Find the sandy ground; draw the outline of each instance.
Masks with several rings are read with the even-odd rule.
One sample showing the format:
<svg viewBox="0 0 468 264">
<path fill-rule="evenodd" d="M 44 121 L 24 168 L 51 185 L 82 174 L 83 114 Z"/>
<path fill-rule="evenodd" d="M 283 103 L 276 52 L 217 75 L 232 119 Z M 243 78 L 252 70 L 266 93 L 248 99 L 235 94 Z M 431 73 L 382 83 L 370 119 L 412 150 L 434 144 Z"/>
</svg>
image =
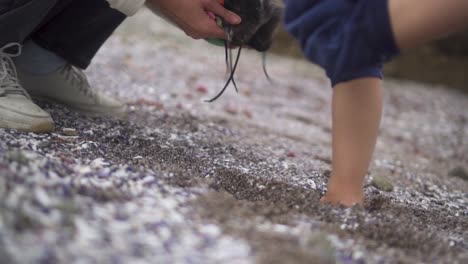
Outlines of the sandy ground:
<svg viewBox="0 0 468 264">
<path fill-rule="evenodd" d="M 385 115 L 375 157 L 367 178 L 365 206 L 348 209 L 323 206 L 318 202 L 325 189 L 330 170 L 331 121 L 330 112 L 331 88 L 320 70 L 304 62 L 270 55 L 268 65 L 274 84 L 270 84 L 263 76 L 260 55 L 250 51 L 243 54 L 237 77 L 239 95 L 232 88 L 220 99 L 211 105 L 203 101 L 216 93 L 224 83 L 224 51 L 200 41 L 194 41 L 148 13 L 142 13 L 127 22 L 105 46 L 87 73 L 95 88 L 118 97 L 129 105 L 129 117 L 122 119 L 87 117 L 53 104 L 42 104 L 52 115 L 57 124 L 56 133 L 42 135 L 0 130 L 0 263 L 468 263 L 468 97 L 453 91 L 406 82 L 386 81 Z M 64 128 L 76 129 L 77 135 L 65 133 Z"/>
</svg>

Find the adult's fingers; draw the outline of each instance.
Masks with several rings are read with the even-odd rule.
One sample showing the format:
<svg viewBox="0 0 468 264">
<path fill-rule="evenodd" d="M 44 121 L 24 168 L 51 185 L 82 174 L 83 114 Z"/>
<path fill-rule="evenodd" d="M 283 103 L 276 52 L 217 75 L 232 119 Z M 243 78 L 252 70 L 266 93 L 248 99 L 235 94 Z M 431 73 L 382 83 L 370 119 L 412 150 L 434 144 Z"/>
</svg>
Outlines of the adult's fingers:
<svg viewBox="0 0 468 264">
<path fill-rule="evenodd" d="M 206 11 L 210 11 L 214 13 L 223 18 L 230 24 L 231 24 L 235 25 L 240 23 L 241 21 L 241 17 L 234 13 L 226 9 L 219 3 L 215 0 L 205 0 L 203 3 L 206 10 Z"/>
<path fill-rule="evenodd" d="M 223 29 L 219 28 L 217 24 L 205 14 L 204 13 L 203 19 L 200 19 L 197 23 L 197 24 L 191 26 L 191 28 L 190 32 L 185 32 L 193 38 L 197 39 L 204 38 L 218 38 L 225 39 L 226 37 L 225 33 L 224 33 Z"/>
</svg>

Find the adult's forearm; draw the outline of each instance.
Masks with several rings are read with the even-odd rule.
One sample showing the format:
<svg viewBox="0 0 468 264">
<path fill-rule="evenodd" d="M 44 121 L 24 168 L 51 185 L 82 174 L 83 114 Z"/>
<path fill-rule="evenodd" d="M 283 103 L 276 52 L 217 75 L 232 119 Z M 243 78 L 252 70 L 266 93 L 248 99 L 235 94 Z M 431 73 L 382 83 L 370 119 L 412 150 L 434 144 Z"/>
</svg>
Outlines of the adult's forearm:
<svg viewBox="0 0 468 264">
<path fill-rule="evenodd" d="M 147 6 L 154 12 L 165 17 L 168 20 L 176 25 L 188 35 L 195 39 L 206 38 L 224 38 L 227 36 L 224 32 L 207 14 L 207 12 L 211 12 L 223 18 L 229 23 L 234 25 L 241 23 L 241 17 L 226 9 L 216 1 L 206 0 L 147 0 Z"/>
<path fill-rule="evenodd" d="M 389 9 L 392 26 L 396 41 L 401 50 L 415 47 L 456 32 L 463 31 L 468 25 L 468 0 L 389 0 Z"/>
</svg>

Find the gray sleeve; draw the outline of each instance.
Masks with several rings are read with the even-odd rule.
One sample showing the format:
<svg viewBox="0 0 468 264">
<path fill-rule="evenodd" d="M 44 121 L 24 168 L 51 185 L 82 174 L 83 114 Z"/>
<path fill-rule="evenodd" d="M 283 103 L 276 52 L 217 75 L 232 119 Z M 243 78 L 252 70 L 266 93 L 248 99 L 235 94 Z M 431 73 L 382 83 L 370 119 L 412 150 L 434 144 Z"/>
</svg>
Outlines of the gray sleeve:
<svg viewBox="0 0 468 264">
<path fill-rule="evenodd" d="M 107 0 L 107 1 L 111 7 L 117 10 L 118 10 L 128 16 L 132 16 L 133 15 L 144 5 L 145 1 L 146 0 Z"/>
</svg>

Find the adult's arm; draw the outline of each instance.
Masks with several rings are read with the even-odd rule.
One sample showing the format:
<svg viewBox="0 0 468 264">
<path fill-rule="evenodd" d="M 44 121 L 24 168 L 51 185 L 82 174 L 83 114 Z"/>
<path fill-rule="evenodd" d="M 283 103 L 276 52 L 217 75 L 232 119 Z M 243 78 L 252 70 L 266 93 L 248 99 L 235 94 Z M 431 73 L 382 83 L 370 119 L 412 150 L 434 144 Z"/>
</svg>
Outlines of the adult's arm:
<svg viewBox="0 0 468 264">
<path fill-rule="evenodd" d="M 205 38 L 226 38 L 224 31 L 218 27 L 218 26 L 207 14 L 208 11 L 213 13 L 223 18 L 229 23 L 234 25 L 241 23 L 241 18 L 234 13 L 224 8 L 222 4 L 215 0 L 147 0 L 146 5 L 155 13 L 164 17 L 176 25 L 181 29 L 189 36 L 196 39 Z"/>
<path fill-rule="evenodd" d="M 195 39 L 206 38 L 225 38 L 225 33 L 217 26 L 215 22 L 208 17 L 206 13 L 208 11 L 212 12 L 224 18 L 229 24 L 238 24 L 242 21 L 239 16 L 224 8 L 218 1 L 212 0 L 127 0 L 107 0 L 112 8 L 116 9 L 128 16 L 135 14 L 145 3 L 153 12 L 166 18 L 176 25 L 188 35 Z"/>
</svg>

